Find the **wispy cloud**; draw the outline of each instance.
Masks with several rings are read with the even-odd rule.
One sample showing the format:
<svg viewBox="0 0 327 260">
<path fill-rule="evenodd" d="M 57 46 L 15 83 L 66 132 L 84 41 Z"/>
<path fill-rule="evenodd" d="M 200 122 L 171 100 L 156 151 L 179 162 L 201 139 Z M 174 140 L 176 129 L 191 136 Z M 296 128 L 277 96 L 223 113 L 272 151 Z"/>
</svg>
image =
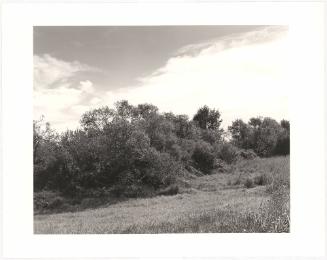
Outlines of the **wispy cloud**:
<svg viewBox="0 0 327 260">
<path fill-rule="evenodd" d="M 35 55 L 34 58 L 34 89 L 47 88 L 52 88 L 56 87 L 61 84 L 65 83 L 79 72 L 88 71 L 93 71 L 97 69 L 81 63 L 77 61 L 69 62 L 58 59 L 48 54 L 45 54 L 41 56 Z"/>
<path fill-rule="evenodd" d="M 223 51 L 230 48 L 237 48 L 248 45 L 255 44 L 260 44 L 274 40 L 282 37 L 286 35 L 288 31 L 287 27 L 283 26 L 267 26 L 257 30 L 251 31 L 244 33 L 237 33 L 231 34 L 227 36 L 209 40 L 205 42 L 194 44 L 187 45 L 181 48 L 176 52 L 175 56 L 195 56 L 201 54 L 201 52 L 216 52 Z"/>
</svg>

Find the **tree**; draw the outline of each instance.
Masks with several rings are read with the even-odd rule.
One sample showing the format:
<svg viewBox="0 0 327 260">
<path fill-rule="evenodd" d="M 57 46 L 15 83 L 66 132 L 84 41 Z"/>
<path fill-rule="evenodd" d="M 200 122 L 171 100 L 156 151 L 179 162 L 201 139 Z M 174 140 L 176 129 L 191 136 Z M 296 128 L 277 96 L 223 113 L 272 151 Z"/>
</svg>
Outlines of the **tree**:
<svg viewBox="0 0 327 260">
<path fill-rule="evenodd" d="M 145 104 L 140 104 L 135 108 L 134 109 L 134 113 L 133 111 L 134 118 L 140 118 L 145 119 L 152 115 L 154 115 L 158 113 L 158 108 L 152 104 L 144 103 Z"/>
<path fill-rule="evenodd" d="M 148 135 L 150 139 L 151 145 L 152 146 L 159 151 L 163 152 L 169 150 L 173 144 L 174 145 L 177 141 L 177 137 L 174 133 L 174 125 L 171 121 L 166 119 L 163 115 L 155 114 L 153 114 L 150 118 L 149 116 L 142 125 L 142 127 L 147 135 Z"/>
<path fill-rule="evenodd" d="M 282 128 L 284 128 L 289 134 L 290 130 L 290 122 L 287 120 L 283 120 L 285 119 L 281 120 L 281 124 L 280 122 Z"/>
<path fill-rule="evenodd" d="M 218 110 L 212 109 L 213 110 L 209 110 L 209 112 L 208 123 L 207 128 L 213 130 L 219 130 L 222 120 L 220 118 L 220 112 Z"/>
<path fill-rule="evenodd" d="M 239 119 L 233 121 L 231 126 L 227 127 L 230 132 L 232 137 L 232 142 L 238 147 L 245 149 L 249 149 L 253 148 L 253 130 L 250 125 L 246 124 L 243 120 Z"/>
<path fill-rule="evenodd" d="M 208 120 L 209 116 L 209 108 L 207 106 L 203 106 L 205 107 L 200 108 L 195 115 L 194 114 L 193 120 L 198 123 L 199 127 L 202 129 L 207 129 Z"/>
<path fill-rule="evenodd" d="M 249 121 L 249 125 L 257 129 L 260 127 L 263 121 L 262 117 L 258 117 L 254 118 L 251 118 Z"/>
<path fill-rule="evenodd" d="M 199 139 L 200 136 L 200 132 L 199 132 L 197 127 L 193 121 L 190 121 L 188 116 L 186 115 L 174 115 L 174 114 L 170 112 L 171 113 L 164 113 L 164 115 L 165 119 L 171 122 L 174 126 L 174 132 L 178 138 L 189 139 Z"/>
<path fill-rule="evenodd" d="M 65 196 L 77 196 L 81 198 L 90 194 L 113 192 L 118 195 L 139 196 L 154 194 L 156 190 L 175 183 L 178 176 L 186 171 L 197 172 L 193 167 L 205 173 L 209 174 L 213 168 L 218 166 L 222 160 L 228 163 L 232 163 L 243 154 L 236 146 L 246 149 L 253 148 L 260 156 L 268 156 L 284 154 L 289 154 L 290 132 L 290 122 L 284 119 L 279 123 L 270 118 L 251 118 L 247 124 L 240 119 L 234 121 L 228 129 L 231 136 L 231 142 L 227 141 L 222 138 L 221 120 L 219 111 L 205 106 L 201 107 L 191 121 L 186 115 L 176 115 L 172 113 L 160 114 L 156 106 L 147 103 L 134 106 L 123 100 L 116 103 L 114 108 L 105 107 L 94 109 L 83 114 L 80 121 L 81 127 L 74 131 L 67 131 L 59 136 L 43 119 L 33 122 L 34 187 L 35 191 L 44 190 L 58 191 Z"/>
<path fill-rule="evenodd" d="M 40 118 L 42 119 L 33 122 L 33 162 L 34 190 L 40 190 L 46 187 L 53 180 L 54 176 L 58 169 L 58 165 L 57 160 L 59 147 L 58 142 L 59 137 L 57 133 L 51 128 L 49 123 L 43 121 L 44 117 Z"/>
<path fill-rule="evenodd" d="M 275 154 L 280 155 L 286 155 L 290 153 L 290 122 L 286 120 L 282 120 L 280 123 L 282 130 L 279 136 L 278 135 L 278 139 L 275 150 Z"/>
<path fill-rule="evenodd" d="M 207 106 L 202 106 L 197 112 L 193 118 L 193 122 L 194 121 L 198 124 L 201 129 L 205 130 L 210 129 L 210 130 L 214 130 L 221 133 L 223 129 L 219 129 L 222 121 L 220 118 L 220 114 L 219 110 L 211 109 Z"/>
<path fill-rule="evenodd" d="M 34 165 L 36 164 L 38 159 L 37 157 L 42 140 L 43 137 L 41 131 L 41 126 L 40 124 L 42 119 L 40 120 L 33 120 L 33 159 Z"/>
<path fill-rule="evenodd" d="M 129 104 L 127 100 L 122 100 L 115 103 L 116 111 L 116 115 L 125 119 L 131 119 L 133 115 L 133 113 L 135 109 L 135 107 Z"/>
<path fill-rule="evenodd" d="M 89 111 L 83 114 L 81 118 L 80 123 L 81 125 L 84 130 L 89 132 L 100 131 L 111 122 L 116 114 L 114 110 L 109 108 L 110 107 L 105 106 L 105 107 L 100 108 Z"/>
<path fill-rule="evenodd" d="M 192 159 L 194 163 L 195 168 L 196 168 L 208 174 L 214 167 L 214 160 L 215 158 L 212 150 L 212 146 L 206 142 L 202 141 L 198 141 L 200 142 L 197 142 L 194 150 L 192 155 Z"/>
<path fill-rule="evenodd" d="M 255 146 L 255 151 L 258 155 L 265 156 L 265 157 L 273 155 L 276 146 L 278 141 L 278 137 L 280 136 L 282 129 L 278 122 L 268 117 L 263 119 L 261 124 L 258 127 L 257 132 L 257 136 Z"/>
</svg>

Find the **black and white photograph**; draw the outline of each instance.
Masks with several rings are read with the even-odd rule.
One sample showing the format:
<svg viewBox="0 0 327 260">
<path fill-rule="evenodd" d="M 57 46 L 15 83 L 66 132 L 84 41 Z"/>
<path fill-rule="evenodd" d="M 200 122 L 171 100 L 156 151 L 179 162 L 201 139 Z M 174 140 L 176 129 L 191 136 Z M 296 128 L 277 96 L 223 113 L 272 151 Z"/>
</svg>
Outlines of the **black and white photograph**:
<svg viewBox="0 0 327 260">
<path fill-rule="evenodd" d="M 288 39 L 289 29 L 287 25 L 227 25 L 149 26 L 33 26 L 33 196 L 34 234 L 148 234 L 171 233 L 290 233 L 290 142 L 289 87 L 287 68 Z"/>
<path fill-rule="evenodd" d="M 66 2 L 6 0 L 1 6 L 0 139 L 0 259 L 188 259 L 326 259 L 326 196 L 327 106 L 326 3 L 322 1 L 232 1 L 161 1 L 157 3 L 146 1 L 70 1 Z"/>
</svg>

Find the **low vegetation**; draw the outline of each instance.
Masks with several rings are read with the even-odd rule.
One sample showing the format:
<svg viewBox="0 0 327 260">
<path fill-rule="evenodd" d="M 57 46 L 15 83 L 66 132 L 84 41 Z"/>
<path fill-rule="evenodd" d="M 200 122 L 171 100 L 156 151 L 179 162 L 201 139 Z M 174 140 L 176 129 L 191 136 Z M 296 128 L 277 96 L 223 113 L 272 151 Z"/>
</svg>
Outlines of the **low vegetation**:
<svg viewBox="0 0 327 260">
<path fill-rule="evenodd" d="M 42 234 L 46 233 L 69 234 L 82 234 L 139 233 L 172 233 L 217 232 L 289 232 L 290 219 L 289 210 L 289 157 L 264 158 L 258 158 L 248 161 L 240 161 L 224 173 L 215 172 L 211 175 L 195 176 L 189 176 L 180 186 L 178 194 L 156 196 L 151 198 L 135 198 L 117 203 L 113 202 L 108 202 L 91 210 L 86 205 L 83 211 L 35 215 L 34 228 L 35 233 Z M 251 188 L 245 188 L 244 183 L 249 178 L 254 179 L 262 173 L 266 173 L 273 181 L 269 184 L 263 185 L 256 184 Z M 239 183 L 234 183 L 234 179 L 239 179 Z"/>
</svg>

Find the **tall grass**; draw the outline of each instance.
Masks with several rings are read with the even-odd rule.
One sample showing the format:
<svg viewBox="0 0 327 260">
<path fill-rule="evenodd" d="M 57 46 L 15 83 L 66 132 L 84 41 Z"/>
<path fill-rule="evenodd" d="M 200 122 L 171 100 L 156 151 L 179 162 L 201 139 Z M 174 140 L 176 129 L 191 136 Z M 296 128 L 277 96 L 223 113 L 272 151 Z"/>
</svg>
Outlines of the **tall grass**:
<svg viewBox="0 0 327 260">
<path fill-rule="evenodd" d="M 289 232 L 289 217 L 287 213 L 281 216 L 270 207 L 268 208 L 262 208 L 259 213 L 245 212 L 242 213 L 233 211 L 218 210 L 211 212 L 203 212 L 202 214 L 191 216 L 186 216 L 180 217 L 177 221 L 173 222 L 168 221 L 159 223 L 154 223 L 143 225 L 134 224 L 123 230 L 118 233 L 276 233 Z"/>
<path fill-rule="evenodd" d="M 76 234 L 87 233 L 91 234 L 116 233 L 234 233 L 289 232 L 290 227 L 289 164 L 289 157 L 257 159 L 238 162 L 231 173 L 221 173 L 199 177 L 188 180 L 188 185 L 184 187 L 182 193 L 171 196 L 159 196 L 151 198 L 143 198 L 133 199 L 111 205 L 106 208 L 100 208 L 71 213 L 36 215 L 34 226 L 35 233 L 61 233 Z M 250 189 L 244 188 L 244 181 L 248 178 L 254 179 L 264 174 L 269 181 L 260 184 L 253 182 L 256 186 Z M 234 179 L 240 180 L 238 184 L 232 183 Z"/>
</svg>

